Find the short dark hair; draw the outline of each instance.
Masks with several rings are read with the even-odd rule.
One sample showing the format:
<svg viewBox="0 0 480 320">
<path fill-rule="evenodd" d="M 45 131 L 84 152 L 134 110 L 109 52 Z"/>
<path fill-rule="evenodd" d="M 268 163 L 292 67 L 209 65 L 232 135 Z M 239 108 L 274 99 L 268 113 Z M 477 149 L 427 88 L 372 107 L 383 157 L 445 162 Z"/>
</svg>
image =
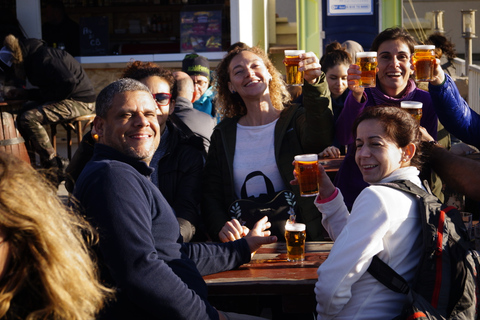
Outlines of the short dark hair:
<svg viewBox="0 0 480 320">
<path fill-rule="evenodd" d="M 136 80 L 129 78 L 124 78 L 113 82 L 105 87 L 98 95 L 96 101 L 96 115 L 101 118 L 105 119 L 107 114 L 109 110 L 113 104 L 113 100 L 116 94 L 125 92 L 136 91 L 143 91 L 151 93 L 147 86 Z"/>
<path fill-rule="evenodd" d="M 383 42 L 391 40 L 395 40 L 399 39 L 406 43 L 410 50 L 410 54 L 414 52 L 414 46 L 418 44 L 414 37 L 405 30 L 401 28 L 387 28 L 375 37 L 372 43 L 371 50 L 374 51 L 378 51 L 379 47 Z"/>
<path fill-rule="evenodd" d="M 411 165 L 420 169 L 422 165 L 422 159 L 420 149 L 421 135 L 418 122 L 407 112 L 401 108 L 393 106 L 384 105 L 368 106 L 364 110 L 356 119 L 353 126 L 353 133 L 356 138 L 357 127 L 363 121 L 371 119 L 377 120 L 381 122 L 387 135 L 398 147 L 402 148 L 411 143 L 415 144 L 416 150 L 414 157 L 411 160 Z"/>
</svg>

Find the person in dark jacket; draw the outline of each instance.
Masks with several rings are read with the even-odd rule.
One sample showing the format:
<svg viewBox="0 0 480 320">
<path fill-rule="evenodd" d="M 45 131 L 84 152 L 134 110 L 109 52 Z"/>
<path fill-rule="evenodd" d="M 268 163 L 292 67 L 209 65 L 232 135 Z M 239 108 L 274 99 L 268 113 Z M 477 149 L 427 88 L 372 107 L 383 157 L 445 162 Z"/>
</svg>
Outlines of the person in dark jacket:
<svg viewBox="0 0 480 320">
<path fill-rule="evenodd" d="M 264 244 L 275 242 L 277 237 L 270 237 L 265 229 L 269 227 L 266 217 L 253 228 L 246 237 L 237 241 L 222 244 L 210 243 L 183 243 L 178 223 L 172 209 L 160 192 L 148 178 L 154 171 L 149 165 L 160 140 L 160 127 L 157 120 L 157 105 L 149 89 L 137 80 L 125 78 L 108 85 L 99 93 L 96 103 L 96 118 L 93 124 L 99 141 L 95 144 L 93 158 L 87 164 L 78 179 L 74 194 L 85 210 L 86 215 L 98 229 L 100 235 L 99 248 L 102 276 L 118 289 L 116 299 L 103 312 L 100 319 L 190 319 L 237 319 L 217 310 L 208 302 L 207 287 L 201 276 L 234 268 L 249 261 L 252 253 Z M 259 319 L 248 315 L 246 319 Z"/>
<path fill-rule="evenodd" d="M 64 165 L 63 161 L 55 152 L 46 130 L 43 126 L 49 124 L 71 119 L 83 115 L 92 114 L 94 110 L 95 92 L 92 84 L 82 66 L 75 58 L 65 51 L 48 47 L 43 40 L 35 39 L 18 39 L 12 35 L 8 35 L 5 39 L 2 50 L 2 60 L 0 67 L 10 78 L 20 79 L 23 83 L 27 81 L 37 88 L 27 89 L 20 87 L 9 91 L 7 95 L 8 99 L 27 99 L 28 101 L 18 115 L 17 120 L 18 128 L 21 134 L 26 141 L 32 159 L 36 151 L 40 158 L 40 163 L 43 168 L 57 167 L 62 169 Z"/>
<path fill-rule="evenodd" d="M 153 157 L 151 165 L 156 171 L 151 177 L 152 182 L 158 187 L 177 216 L 184 242 L 189 242 L 196 235 L 195 240 L 206 240 L 202 232 L 197 233 L 201 223 L 200 214 L 201 176 L 203 168 L 205 153 L 202 139 L 194 134 L 182 121 L 172 113 L 176 97 L 175 80 L 171 72 L 151 62 L 134 61 L 124 70 L 122 77 L 135 79 L 145 84 L 155 95 L 158 108 L 157 118 L 160 125 L 161 142 Z M 91 133 L 87 133 L 80 146 L 67 169 L 67 173 L 72 174 L 73 179 L 67 179 L 66 186 L 68 191 L 73 192 L 73 181 L 81 172 L 86 163 L 93 154 L 93 146 L 95 142 Z"/>
<path fill-rule="evenodd" d="M 195 88 L 192 78 L 186 73 L 181 71 L 177 71 L 173 73 L 176 80 L 177 95 L 175 102 L 174 114 L 179 118 L 197 135 L 201 137 L 204 141 L 205 148 L 207 152 L 210 144 L 210 138 L 213 132 L 213 130 L 217 122 L 215 118 L 205 113 L 194 108 L 192 103 L 194 96 Z"/>
</svg>

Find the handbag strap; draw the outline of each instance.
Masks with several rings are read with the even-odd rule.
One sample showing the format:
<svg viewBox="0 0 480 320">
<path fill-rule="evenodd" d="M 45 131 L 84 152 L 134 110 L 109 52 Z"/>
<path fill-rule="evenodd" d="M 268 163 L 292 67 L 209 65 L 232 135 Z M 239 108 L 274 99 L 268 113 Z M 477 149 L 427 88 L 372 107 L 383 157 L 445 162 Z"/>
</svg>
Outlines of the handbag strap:
<svg viewBox="0 0 480 320">
<path fill-rule="evenodd" d="M 274 186 L 273 188 L 273 184 L 271 181 L 263 172 L 259 171 L 253 171 L 247 175 L 241 189 L 241 197 L 242 199 L 246 199 L 248 198 L 246 190 L 246 185 L 247 181 L 254 177 L 259 176 L 263 176 L 266 186 L 267 194 L 272 195 L 275 193 Z"/>
<path fill-rule="evenodd" d="M 383 261 L 377 256 L 374 256 L 370 265 L 368 271 L 371 275 L 381 283 L 391 290 L 398 293 L 408 294 L 410 288 L 406 280 L 401 276 L 387 264 Z"/>
</svg>

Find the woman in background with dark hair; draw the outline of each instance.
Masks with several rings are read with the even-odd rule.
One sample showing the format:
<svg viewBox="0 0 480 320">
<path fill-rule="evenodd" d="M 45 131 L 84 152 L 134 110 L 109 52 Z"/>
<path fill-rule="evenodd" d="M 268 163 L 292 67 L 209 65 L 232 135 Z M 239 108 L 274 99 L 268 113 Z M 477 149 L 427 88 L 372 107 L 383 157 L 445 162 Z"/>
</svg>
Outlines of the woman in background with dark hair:
<svg viewBox="0 0 480 320">
<path fill-rule="evenodd" d="M 400 107 L 401 101 L 418 101 L 423 103 L 423 113 L 420 125 L 426 128 L 430 135 L 436 139 L 438 119 L 434 110 L 431 96 L 428 92 L 418 89 L 412 77 L 411 58 L 417 41 L 407 32 L 400 28 L 390 28 L 381 32 L 373 41 L 371 51 L 376 51 L 378 64 L 377 73 L 376 87 L 368 88 L 359 87 L 357 82 L 360 78 L 359 65 L 352 64 L 348 70 L 348 81 L 350 92 L 344 104 L 344 108 L 335 125 L 336 137 L 340 143 L 348 146 L 345 159 L 335 179 L 335 185 L 341 189 L 348 208 L 350 208 L 358 195 L 368 184 L 363 180 L 360 172 L 354 161 L 354 139 L 352 131 L 353 123 L 358 115 L 368 106 L 383 105 L 388 105 Z"/>
<path fill-rule="evenodd" d="M 352 62 L 352 57 L 340 43 L 336 42 L 331 42 L 326 48 L 325 55 L 321 58 L 320 62 L 322 69 L 326 75 L 326 80 L 328 84 L 331 95 L 332 106 L 334 117 L 334 121 L 336 122 L 344 106 L 345 101 L 350 91 L 348 88 L 347 71 Z M 325 157 L 337 157 L 341 154 L 345 154 L 345 146 L 339 143 L 335 137 L 333 145 L 327 148 L 319 155 Z"/>
</svg>

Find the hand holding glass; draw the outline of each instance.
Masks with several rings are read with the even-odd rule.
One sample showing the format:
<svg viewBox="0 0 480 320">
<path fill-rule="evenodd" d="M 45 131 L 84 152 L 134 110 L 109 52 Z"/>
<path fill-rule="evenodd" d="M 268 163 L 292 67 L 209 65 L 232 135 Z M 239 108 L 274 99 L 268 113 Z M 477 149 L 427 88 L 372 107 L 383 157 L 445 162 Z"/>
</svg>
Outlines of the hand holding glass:
<svg viewBox="0 0 480 320">
<path fill-rule="evenodd" d="M 413 59 L 412 59 L 415 71 L 415 77 L 417 81 L 430 81 L 434 80 L 435 58 L 436 60 L 435 51 L 435 45 L 417 45 L 419 46 L 414 46 L 414 50 Z"/>
<path fill-rule="evenodd" d="M 319 172 L 318 167 L 318 154 L 306 154 L 304 155 L 299 155 L 295 156 L 295 170 L 298 180 L 300 191 L 300 195 L 303 197 L 317 196 L 318 192 L 318 179 L 317 177 Z"/>
<path fill-rule="evenodd" d="M 376 79 L 377 57 L 377 52 L 372 51 L 368 52 L 358 52 L 356 55 L 356 63 L 360 68 L 361 74 L 361 78 L 359 82 L 359 87 L 367 88 L 376 86 Z"/>
</svg>

